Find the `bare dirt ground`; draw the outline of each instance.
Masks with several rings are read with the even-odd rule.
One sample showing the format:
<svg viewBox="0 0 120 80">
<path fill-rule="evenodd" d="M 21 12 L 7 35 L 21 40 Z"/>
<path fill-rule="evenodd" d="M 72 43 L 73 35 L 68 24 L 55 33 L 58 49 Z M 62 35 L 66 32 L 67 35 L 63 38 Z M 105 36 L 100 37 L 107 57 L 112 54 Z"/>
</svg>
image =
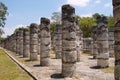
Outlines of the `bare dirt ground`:
<svg viewBox="0 0 120 80">
<path fill-rule="evenodd" d="M 23 57 L 16 54 L 12 52 L 8 51 L 8 54 L 10 54 L 15 58 L 21 63 L 25 65 L 28 69 L 32 71 L 31 73 L 35 75 L 36 75 L 37 79 L 40 80 L 114 80 L 114 73 L 112 72 L 107 71 L 105 72 L 106 69 L 101 69 L 97 67 L 96 68 L 97 61 L 96 59 L 92 59 L 92 56 L 87 55 L 83 54 L 81 56 L 81 61 L 79 62 L 77 62 L 76 67 L 76 74 L 71 78 L 62 78 L 60 72 L 61 74 L 61 66 L 62 64 L 60 59 L 54 59 L 54 54 L 51 54 L 52 59 L 51 60 L 51 66 L 47 67 L 44 67 L 40 66 L 40 59 L 39 57 L 41 56 L 38 56 L 38 60 L 36 61 L 30 61 L 29 58 L 23 58 Z M 110 63 L 110 67 L 114 67 L 114 58 L 110 58 L 109 63 Z"/>
</svg>

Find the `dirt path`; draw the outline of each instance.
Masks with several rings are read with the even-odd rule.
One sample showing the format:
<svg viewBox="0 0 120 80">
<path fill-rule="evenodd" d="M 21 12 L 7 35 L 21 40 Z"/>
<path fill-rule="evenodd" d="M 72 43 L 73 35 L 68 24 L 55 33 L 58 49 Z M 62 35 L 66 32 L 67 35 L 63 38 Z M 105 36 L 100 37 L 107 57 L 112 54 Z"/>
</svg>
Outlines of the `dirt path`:
<svg viewBox="0 0 120 80">
<path fill-rule="evenodd" d="M 92 56 L 84 55 L 81 56 L 81 61 L 79 62 L 77 62 L 76 69 L 76 75 L 72 78 L 62 78 L 60 74 L 61 72 L 61 60 L 59 59 L 51 59 L 51 66 L 47 67 L 44 67 L 40 66 L 40 61 L 38 60 L 39 61 L 29 61 L 29 59 L 27 58 L 23 58 L 20 56 L 14 54 L 16 53 L 13 53 L 9 51 L 8 50 L 8 54 L 10 54 L 20 62 L 22 62 L 31 72 L 33 74 L 37 77 L 38 80 L 114 80 L 114 74 L 112 73 L 104 73 L 103 70 L 96 67 L 95 68 L 96 64 L 96 60 L 91 59 Z M 110 66 L 114 66 L 114 59 L 112 58 L 110 58 Z M 38 58 L 39 59 L 39 55 Z"/>
</svg>

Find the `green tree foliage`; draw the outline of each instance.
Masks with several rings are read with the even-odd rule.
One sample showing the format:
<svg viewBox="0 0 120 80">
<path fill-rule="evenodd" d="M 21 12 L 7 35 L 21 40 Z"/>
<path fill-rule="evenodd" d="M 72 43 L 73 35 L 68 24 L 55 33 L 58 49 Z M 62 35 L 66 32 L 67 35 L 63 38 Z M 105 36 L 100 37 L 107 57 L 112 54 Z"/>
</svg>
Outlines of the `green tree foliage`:
<svg viewBox="0 0 120 80">
<path fill-rule="evenodd" d="M 93 26 L 95 26 L 97 24 L 96 21 L 96 20 L 98 16 L 105 17 L 105 21 L 106 20 L 106 16 L 102 14 L 96 13 L 91 16 L 93 17 L 83 17 L 77 16 L 77 17 L 79 20 L 79 24 L 80 28 L 83 32 L 83 37 L 91 37 L 91 34 Z M 113 16 L 109 16 L 107 17 L 108 23 L 108 28 L 110 28 L 114 27 L 114 20 Z"/>
<path fill-rule="evenodd" d="M 108 16 L 108 26 L 109 28 L 113 28 L 114 26 L 114 20 L 113 16 L 109 15 L 111 16 Z"/>
<path fill-rule="evenodd" d="M 82 19 L 81 17 L 79 24 L 80 28 L 83 32 L 83 37 L 90 37 L 91 36 L 92 28 L 92 27 L 96 25 L 96 22 L 94 18 L 90 17 L 83 17 Z"/>
<path fill-rule="evenodd" d="M 8 10 L 6 6 L 4 6 L 6 5 L 1 2 L 0 3 L 0 26 L 3 27 L 4 27 L 6 18 L 7 13 L 8 14 L 7 10 Z"/>
<path fill-rule="evenodd" d="M 1 2 L 0 3 L 0 27 L 4 27 L 5 26 L 5 22 L 7 14 L 8 14 L 7 10 L 8 10 L 6 6 L 4 6 L 6 5 Z M 1 37 L 3 33 L 4 35 L 4 32 L 2 28 L 0 28 L 0 37 Z"/>
</svg>

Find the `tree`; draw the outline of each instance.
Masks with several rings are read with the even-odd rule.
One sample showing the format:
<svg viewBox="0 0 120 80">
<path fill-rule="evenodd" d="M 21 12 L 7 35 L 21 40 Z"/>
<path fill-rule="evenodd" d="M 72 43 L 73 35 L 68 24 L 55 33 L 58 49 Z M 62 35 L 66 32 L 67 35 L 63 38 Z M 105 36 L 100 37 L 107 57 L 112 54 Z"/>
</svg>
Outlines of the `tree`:
<svg viewBox="0 0 120 80">
<path fill-rule="evenodd" d="M 109 28 L 113 28 L 114 26 L 114 20 L 113 16 L 110 15 L 108 18 L 108 26 Z"/>
<path fill-rule="evenodd" d="M 80 28 L 83 32 L 83 37 L 90 37 L 91 36 L 92 28 L 92 27 L 96 25 L 96 22 L 94 18 L 90 17 L 83 17 L 82 19 L 81 17 L 79 24 Z"/>
<path fill-rule="evenodd" d="M 8 14 L 7 9 L 7 7 L 5 6 L 6 5 L 1 2 L 0 3 L 0 27 L 4 27 L 5 25 L 6 15 Z M 3 33 L 4 35 L 4 32 L 2 28 L 0 28 L 0 38 Z"/>
<path fill-rule="evenodd" d="M 53 22 L 60 23 L 61 19 L 61 13 L 59 12 L 53 12 L 52 15 L 51 20 L 52 18 Z"/>
<path fill-rule="evenodd" d="M 96 20 L 98 16 L 104 17 L 103 16 L 105 15 L 103 14 L 96 13 L 91 16 Z"/>
<path fill-rule="evenodd" d="M 52 18 L 52 23 L 50 25 L 50 31 L 52 36 L 51 37 L 55 36 L 54 35 L 54 31 L 55 31 L 56 24 L 60 24 L 61 18 L 61 13 L 59 12 L 53 12 L 52 15 L 51 20 Z"/>
<path fill-rule="evenodd" d="M 0 26 L 3 27 L 4 27 L 6 18 L 7 13 L 8 15 L 7 8 L 5 5 L 5 3 L 4 5 L 1 1 L 0 4 Z"/>
</svg>

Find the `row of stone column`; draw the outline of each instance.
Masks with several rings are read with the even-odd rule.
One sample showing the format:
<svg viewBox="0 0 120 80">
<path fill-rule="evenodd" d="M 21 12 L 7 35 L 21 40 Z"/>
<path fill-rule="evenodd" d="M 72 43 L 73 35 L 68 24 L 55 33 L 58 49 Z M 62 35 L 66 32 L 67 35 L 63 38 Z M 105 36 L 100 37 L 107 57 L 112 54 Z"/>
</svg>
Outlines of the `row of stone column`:
<svg viewBox="0 0 120 80">
<path fill-rule="evenodd" d="M 14 52 L 16 52 L 16 54 L 25 57 L 29 57 L 29 58 L 31 61 L 36 60 L 38 59 L 39 49 L 40 51 L 40 65 L 43 66 L 49 66 L 50 64 L 50 57 L 51 43 L 50 26 L 50 20 L 46 18 L 41 18 L 41 22 L 40 25 L 38 25 L 34 23 L 31 24 L 29 28 L 20 28 L 12 35 L 5 40 L 4 45 L 5 43 L 5 48 Z M 80 56 L 82 45 L 82 31 L 80 31 L 76 17 L 75 12 L 75 8 L 69 5 L 65 5 L 63 6 L 62 7 L 62 24 L 60 25 L 56 25 L 56 44 L 55 42 L 56 48 L 55 50 L 56 54 L 56 58 L 61 58 L 62 60 L 62 75 L 65 77 L 71 77 L 74 75 L 76 68 L 76 62 L 79 61 L 80 61 Z M 39 42 L 40 40 L 40 44 Z"/>
</svg>

